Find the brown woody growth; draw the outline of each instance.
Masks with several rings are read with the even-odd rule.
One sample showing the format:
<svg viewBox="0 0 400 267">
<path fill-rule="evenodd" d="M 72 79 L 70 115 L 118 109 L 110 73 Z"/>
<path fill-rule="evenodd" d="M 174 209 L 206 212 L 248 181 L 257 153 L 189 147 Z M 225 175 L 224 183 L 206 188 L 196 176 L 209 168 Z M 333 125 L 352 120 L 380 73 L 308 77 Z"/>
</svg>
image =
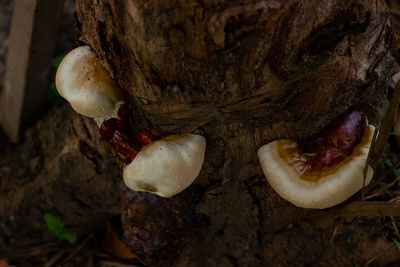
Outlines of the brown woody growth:
<svg viewBox="0 0 400 267">
<path fill-rule="evenodd" d="M 134 0 L 77 0 L 78 29 L 81 42 L 90 46 L 103 61 L 121 87 L 127 91 L 135 129 L 140 129 L 143 124 L 160 136 L 188 132 L 204 135 L 207 140 L 207 151 L 204 165 L 196 183 L 205 190 L 204 196 L 196 206 L 196 211 L 210 217 L 210 225 L 200 230 L 200 234 L 185 246 L 175 263 L 179 266 L 260 266 L 267 261 L 271 266 L 300 264 L 313 266 L 327 263 L 330 251 L 322 251 L 332 230 L 319 230 L 312 226 L 310 231 L 304 231 L 302 221 L 308 218 L 309 212 L 295 207 L 278 196 L 264 179 L 256 154 L 257 149 L 263 144 L 279 138 L 305 139 L 318 132 L 338 115 L 352 107 L 365 111 L 371 111 L 369 104 L 378 100 L 389 83 L 395 66 L 388 49 L 390 38 L 390 12 L 384 0 L 306 0 L 222 0 L 218 1 Z M 112 161 L 106 144 L 92 141 L 80 130 L 83 122 L 75 117 L 76 138 L 65 140 L 73 144 L 82 144 L 82 149 L 51 142 L 42 146 L 47 148 L 44 163 L 59 167 L 64 183 L 69 182 L 68 177 L 79 178 L 75 170 L 80 170 L 81 177 L 105 178 L 108 170 L 104 165 L 106 160 Z M 57 177 L 57 169 L 48 173 L 39 174 L 35 180 L 47 182 L 40 200 L 18 201 L 3 197 L 1 204 L 7 207 L 1 214 L 3 224 L 19 235 L 9 235 L 25 240 L 27 236 L 41 240 L 41 232 L 34 233 L 22 227 L 33 221 L 29 215 L 32 203 L 39 203 L 42 210 L 53 207 L 73 215 L 69 224 L 94 219 L 79 217 L 82 207 L 75 201 L 66 209 L 57 208 L 52 198 L 69 195 L 75 196 L 77 187 L 63 186 L 61 195 L 56 193 L 60 180 L 55 181 L 47 178 Z M 87 214 L 105 214 L 106 208 L 116 211 L 110 205 L 105 207 L 98 203 L 117 203 L 115 193 L 109 196 L 100 191 L 103 186 L 91 190 L 91 199 L 80 196 L 90 208 L 83 207 Z M 360 263 L 354 253 L 343 255 Z M 91 133 L 97 126 L 84 121 Z M 149 218 L 153 220 L 164 220 L 153 213 Z M 82 160 L 88 154 L 97 161 Z M 4 180 L 18 181 L 10 174 Z M 26 186 L 23 192 L 37 192 Z M 362 229 L 358 223 L 354 222 L 354 229 Z M 65 129 L 73 128 L 65 121 Z M 60 155 L 55 152 L 56 148 L 64 152 Z M 373 115 L 367 114 L 374 124 Z M 47 193 L 53 187 L 54 194 Z M 38 181 L 30 186 L 41 185 Z M 14 222 L 15 217 L 24 219 Z M 91 146 L 84 146 L 83 140 Z M 51 153 L 50 147 L 56 147 Z"/>
<path fill-rule="evenodd" d="M 337 0 L 287 1 L 279 0 L 255 1 L 223 0 L 219 1 L 131 0 L 124 1 L 106 0 L 97 1 L 77 0 L 77 13 L 79 21 L 80 40 L 91 47 L 104 61 L 122 88 L 128 92 L 131 107 L 137 120 L 145 119 L 149 127 L 161 135 L 189 132 L 198 133 L 206 137 L 208 146 L 205 162 L 196 183 L 205 188 L 205 196 L 199 203 L 200 211 L 211 218 L 211 224 L 198 241 L 185 248 L 179 258 L 179 263 L 200 266 L 205 263 L 201 255 L 207 255 L 207 265 L 233 264 L 258 266 L 263 262 L 282 264 L 287 260 L 267 253 L 275 232 L 283 226 L 295 222 L 308 215 L 301 210 L 296 209 L 276 195 L 265 181 L 255 153 L 262 144 L 281 138 L 304 139 L 318 132 L 337 116 L 352 107 L 369 112 L 369 104 L 380 98 L 390 79 L 394 66 L 387 47 L 390 40 L 389 10 L 384 0 L 351 1 Z M 279 248 L 283 256 L 287 248 Z M 315 253 L 301 251 L 302 255 Z M 309 256 L 306 261 L 311 262 L 313 257 Z"/>
</svg>

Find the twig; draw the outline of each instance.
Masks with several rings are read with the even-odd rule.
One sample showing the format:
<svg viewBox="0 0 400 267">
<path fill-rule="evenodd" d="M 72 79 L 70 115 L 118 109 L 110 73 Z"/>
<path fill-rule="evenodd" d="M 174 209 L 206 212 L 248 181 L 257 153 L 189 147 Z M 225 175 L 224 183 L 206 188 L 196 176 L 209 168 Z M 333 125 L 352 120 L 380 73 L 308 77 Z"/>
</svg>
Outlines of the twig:
<svg viewBox="0 0 400 267">
<path fill-rule="evenodd" d="M 387 245 L 386 247 L 377 253 L 377 255 L 376 255 L 372 258 L 369 260 L 368 261 L 365 265 L 366 267 L 368 266 L 380 256 L 390 248 L 390 245 Z"/>
<path fill-rule="evenodd" d="M 336 267 L 337 265 L 334 261 L 329 254 L 325 255 L 327 256 L 328 260 L 329 261 L 331 266 L 335 266 Z"/>
<path fill-rule="evenodd" d="M 61 266 L 60 267 L 64 265 L 76 255 L 88 242 L 94 235 L 94 233 L 91 233 L 85 240 L 85 241 L 72 251 L 70 255 L 65 259 L 63 261 L 60 265 L 57 266 Z"/>
<path fill-rule="evenodd" d="M 380 159 L 381 155 L 384 151 L 389 137 L 391 132 L 391 129 L 393 122 L 394 115 L 396 114 L 400 101 L 400 79 L 396 84 L 388 109 L 383 119 L 382 124 L 374 149 L 371 162 L 371 166 L 374 168 L 376 167 Z"/>
<path fill-rule="evenodd" d="M 377 190 L 377 192 L 372 193 L 372 194 L 365 197 L 364 196 L 364 200 L 366 200 L 374 197 L 379 195 L 383 192 L 390 188 L 391 187 L 397 182 L 400 180 L 400 176 L 398 177 L 392 182 Z"/>
<path fill-rule="evenodd" d="M 400 203 L 398 201 L 400 200 L 400 196 L 396 196 L 396 197 L 393 198 L 388 201 L 391 202 L 395 202 Z M 397 195 L 400 193 L 398 192 L 397 192 Z"/>
<path fill-rule="evenodd" d="M 365 192 L 366 193 L 367 193 L 379 183 L 382 179 L 386 177 L 390 174 L 391 174 L 393 170 L 400 166 L 400 161 L 397 162 L 391 166 L 390 165 L 390 169 L 386 170 L 384 174 L 380 176 L 372 183 L 366 187 Z"/>
<path fill-rule="evenodd" d="M 104 266 L 120 267 L 140 267 L 139 265 L 125 264 L 117 262 L 111 261 L 101 260 L 100 263 L 102 266 L 106 265 Z"/>
<path fill-rule="evenodd" d="M 50 267 L 64 256 L 65 252 L 64 251 L 60 251 L 62 252 L 58 253 L 55 255 L 48 261 L 44 264 L 44 267 Z"/>
<path fill-rule="evenodd" d="M 31 256 L 43 255 L 53 251 L 60 251 L 60 249 L 56 246 L 61 242 L 58 241 L 54 242 L 50 242 L 42 244 L 38 244 L 32 247 L 18 249 L 11 252 L 10 255 L 15 258 Z"/>
<path fill-rule="evenodd" d="M 366 178 L 370 164 L 370 163 L 372 160 L 373 151 L 375 150 L 375 145 L 377 141 L 376 139 L 378 132 L 378 128 L 376 127 L 373 134 L 372 143 L 369 151 L 368 152 L 366 163 L 363 170 L 363 183 L 361 195 L 361 201 L 363 201 L 366 190 L 365 185 Z"/>
<path fill-rule="evenodd" d="M 398 238 L 400 238 L 400 234 L 398 228 L 396 224 L 396 222 L 393 217 L 392 215 L 391 218 L 392 225 Z"/>
<path fill-rule="evenodd" d="M 334 229 L 334 230 L 330 239 L 330 242 L 332 245 L 337 232 L 338 227 L 337 225 Z"/>
<path fill-rule="evenodd" d="M 373 217 L 400 216 L 400 203 L 392 202 L 353 202 L 348 204 L 331 208 L 326 210 L 320 211 L 315 212 L 312 216 L 313 218 L 317 219 L 324 216 L 327 217 L 358 217 L 356 216 Z"/>
</svg>

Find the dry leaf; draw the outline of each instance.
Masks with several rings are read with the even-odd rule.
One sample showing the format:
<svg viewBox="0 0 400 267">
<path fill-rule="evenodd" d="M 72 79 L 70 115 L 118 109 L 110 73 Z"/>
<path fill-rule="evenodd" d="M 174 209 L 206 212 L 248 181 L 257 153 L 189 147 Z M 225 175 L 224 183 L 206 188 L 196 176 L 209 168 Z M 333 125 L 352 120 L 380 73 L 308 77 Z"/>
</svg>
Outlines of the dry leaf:
<svg viewBox="0 0 400 267">
<path fill-rule="evenodd" d="M 14 265 L 9 265 L 6 259 L 0 259 L 0 267 L 17 267 Z"/>
<path fill-rule="evenodd" d="M 116 229 L 112 226 L 110 222 L 108 222 L 106 231 L 102 239 L 102 247 L 107 253 L 122 259 L 131 259 L 135 257 L 128 249 L 125 244 L 121 240 L 120 235 Z M 4 267 L 2 266 L 0 265 L 0 267 Z"/>
</svg>

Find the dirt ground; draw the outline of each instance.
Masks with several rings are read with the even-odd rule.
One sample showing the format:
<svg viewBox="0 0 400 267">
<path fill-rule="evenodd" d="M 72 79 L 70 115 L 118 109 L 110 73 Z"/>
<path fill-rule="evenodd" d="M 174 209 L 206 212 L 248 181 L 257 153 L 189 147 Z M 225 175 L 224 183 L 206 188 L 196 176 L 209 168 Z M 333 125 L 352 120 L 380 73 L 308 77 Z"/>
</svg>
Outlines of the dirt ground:
<svg viewBox="0 0 400 267">
<path fill-rule="evenodd" d="M 8 257 L 10 265 L 23 266 L 144 266 L 128 252 L 118 253 L 112 247 L 118 247 L 121 251 L 125 251 L 120 241 L 121 222 L 119 220 L 120 172 L 112 153 L 106 158 L 101 157 L 111 149 L 100 142 L 99 133 L 90 130 L 93 122 L 70 112 L 70 108 L 61 101 L 54 105 L 45 118 L 28 130 L 21 144 L 14 145 L 8 142 L 4 134 L 0 132 L 0 191 L 0 210 L 9 209 L 10 220 L 2 220 L 0 230 L 5 230 L 0 235 L 0 267 L 7 266 L 4 259 Z M 258 235 L 270 235 L 270 243 L 264 244 L 266 258 L 274 259 L 274 262 L 263 262 L 263 266 L 400 266 L 400 238 L 398 218 L 390 217 L 385 218 L 347 217 L 334 219 L 309 221 L 306 217 L 297 218 L 293 207 L 292 214 L 280 214 L 276 210 L 273 228 L 281 230 L 271 233 L 266 230 Z M 367 195 L 368 201 L 394 202 L 399 200 L 399 184 L 392 181 L 398 177 L 396 164 L 399 160 L 400 137 L 392 136 L 385 157 L 385 161 L 378 166 L 376 177 L 382 177 L 370 190 Z M 12 228 L 24 213 L 37 218 L 41 222 L 45 207 L 51 206 L 54 211 L 66 209 L 70 219 L 64 217 L 64 222 L 71 231 L 78 234 L 80 240 L 74 244 L 58 239 L 41 224 L 34 221 L 28 230 Z M 60 33 L 55 56 L 63 54 L 71 49 L 76 39 L 73 30 L 74 4 L 72 0 L 66 0 Z M 0 0 L 0 81 L 4 75 L 4 72 L 12 7 L 12 0 Z M 66 161 L 80 161 L 76 165 L 86 168 L 72 170 L 63 168 L 63 163 L 72 164 Z M 32 202 L 20 203 L 22 196 L 9 194 L 17 191 L 21 194 L 32 194 Z M 72 189 L 76 195 L 53 195 L 61 187 Z M 218 263 L 218 266 L 244 266 L 234 260 Z M 400 8 L 399 16 L 394 19 L 395 30 L 400 31 Z M 13 198 L 12 205 L 5 207 L 1 201 L 7 198 Z M 74 214 L 75 205 L 84 205 L 86 209 Z M 90 212 L 95 208 L 102 211 L 100 216 Z M 62 134 L 54 131 L 54 127 L 63 128 Z M 394 4 L 394 12 L 396 15 L 398 5 L 396 0 Z M 96 152 L 95 147 L 103 147 L 104 151 Z M 10 183 L 12 187 L 6 185 L 10 179 L 19 181 Z M 272 199 L 284 205 L 288 205 L 285 201 Z M 26 187 L 24 191 L 18 190 L 17 186 Z M 46 151 L 46 147 L 53 147 L 54 151 Z M 298 223 L 292 223 L 293 218 L 299 219 Z M 179 266 L 190 266 L 180 261 Z M 90 186 L 97 186 L 97 190 L 92 190 Z M 266 192 L 250 192 L 256 195 Z M 310 244 L 304 240 L 316 240 Z M 90 176 L 81 174 L 90 171 Z M 80 221 L 74 218 L 86 217 Z M 80 162 L 84 154 L 84 164 Z M 197 252 L 188 250 L 188 254 Z M 75 140 L 80 140 L 76 146 Z M 21 161 L 27 163 L 21 166 Z"/>
</svg>

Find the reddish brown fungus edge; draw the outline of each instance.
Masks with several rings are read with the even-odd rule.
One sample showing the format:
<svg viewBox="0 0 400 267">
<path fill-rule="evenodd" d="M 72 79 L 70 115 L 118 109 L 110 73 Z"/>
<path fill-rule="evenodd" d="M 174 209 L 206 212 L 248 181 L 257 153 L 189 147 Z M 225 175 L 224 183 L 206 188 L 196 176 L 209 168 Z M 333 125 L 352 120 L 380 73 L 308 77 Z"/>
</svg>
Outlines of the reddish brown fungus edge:
<svg viewBox="0 0 400 267">
<path fill-rule="evenodd" d="M 294 170 L 302 179 L 306 180 L 317 181 L 318 179 L 336 171 L 341 166 L 350 160 L 354 156 L 360 153 L 358 148 L 365 142 L 367 142 L 368 136 L 367 131 L 365 131 L 366 121 L 365 115 L 359 111 L 351 111 L 339 117 L 324 128 L 317 135 L 310 138 L 310 141 L 302 143 L 292 140 L 278 140 L 278 153 Z"/>
<path fill-rule="evenodd" d="M 140 149 L 147 145 L 158 139 L 151 134 L 149 130 L 143 129 L 138 132 L 136 136 L 137 141 L 141 144 L 141 148 L 139 149 L 135 148 L 130 142 L 128 135 L 130 134 L 129 119 L 129 111 L 126 104 L 122 104 L 119 108 L 117 113 L 117 117 L 106 120 L 101 124 L 99 130 L 102 137 L 105 140 L 111 145 L 116 152 L 121 161 L 126 165 L 132 162 L 138 153 Z"/>
<path fill-rule="evenodd" d="M 157 138 L 151 134 L 149 130 L 145 129 L 143 129 L 139 131 L 136 136 L 137 141 L 143 146 L 145 146 L 157 140 Z"/>
</svg>

